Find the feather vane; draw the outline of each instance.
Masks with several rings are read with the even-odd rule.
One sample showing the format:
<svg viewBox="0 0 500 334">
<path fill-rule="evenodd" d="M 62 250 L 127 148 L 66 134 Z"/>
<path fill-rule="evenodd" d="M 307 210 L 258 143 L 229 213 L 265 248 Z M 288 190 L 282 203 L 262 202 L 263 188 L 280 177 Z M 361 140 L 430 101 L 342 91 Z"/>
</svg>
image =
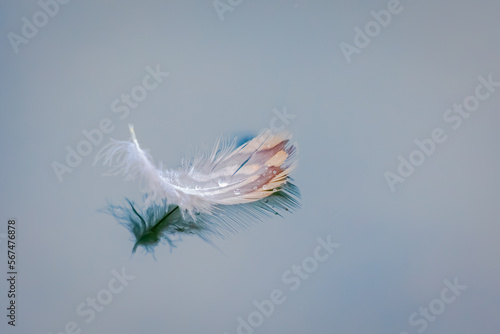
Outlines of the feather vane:
<svg viewBox="0 0 500 334">
<path fill-rule="evenodd" d="M 295 211 L 299 206 L 300 191 L 293 183 L 290 174 L 297 166 L 297 147 L 290 143 L 291 137 L 288 133 L 275 134 L 269 130 L 261 132 L 258 136 L 237 147 L 234 141 L 230 142 L 219 139 L 211 152 L 199 154 L 188 160 L 184 161 L 181 167 L 176 169 L 164 169 L 156 167 L 149 153 L 140 147 L 132 125 L 130 125 L 131 141 L 119 141 L 113 140 L 97 154 L 94 163 L 100 162 L 110 167 L 107 175 L 122 175 L 127 180 L 139 179 L 143 194 L 143 204 L 137 204 L 127 198 L 125 204 L 116 206 L 110 203 L 103 211 L 112 215 L 131 232 L 135 240 L 133 253 L 139 245 L 149 252 L 164 239 L 172 248 L 176 245 L 174 236 L 195 235 L 212 244 L 215 237 L 222 238 L 262 219 L 288 211 Z"/>
</svg>

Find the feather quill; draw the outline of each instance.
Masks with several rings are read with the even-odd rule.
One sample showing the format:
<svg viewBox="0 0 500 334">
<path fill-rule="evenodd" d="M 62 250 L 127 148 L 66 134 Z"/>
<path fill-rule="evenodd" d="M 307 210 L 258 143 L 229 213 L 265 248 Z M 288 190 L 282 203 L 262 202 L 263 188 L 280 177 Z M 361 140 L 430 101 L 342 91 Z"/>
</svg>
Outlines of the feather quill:
<svg viewBox="0 0 500 334">
<path fill-rule="evenodd" d="M 237 147 L 235 141 L 230 142 L 219 139 L 211 152 L 204 152 L 184 161 L 179 169 L 165 169 L 156 167 L 150 155 L 140 147 L 133 126 L 129 125 L 131 141 L 112 141 L 101 149 L 94 161 L 109 166 L 108 175 L 122 175 L 127 180 L 139 179 L 141 189 L 144 194 L 142 204 L 137 204 L 127 198 L 125 204 L 117 206 L 110 203 L 103 211 L 112 215 L 131 232 L 135 240 L 133 252 L 140 246 L 150 253 L 163 239 L 173 248 L 177 237 L 184 235 L 195 235 L 212 244 L 214 238 L 222 238 L 262 219 L 288 211 L 295 211 L 299 206 L 300 192 L 290 177 L 290 173 L 297 165 L 297 153 L 296 146 L 290 143 L 291 136 L 286 133 L 275 134 L 269 130 L 263 131 L 256 137 Z"/>
</svg>

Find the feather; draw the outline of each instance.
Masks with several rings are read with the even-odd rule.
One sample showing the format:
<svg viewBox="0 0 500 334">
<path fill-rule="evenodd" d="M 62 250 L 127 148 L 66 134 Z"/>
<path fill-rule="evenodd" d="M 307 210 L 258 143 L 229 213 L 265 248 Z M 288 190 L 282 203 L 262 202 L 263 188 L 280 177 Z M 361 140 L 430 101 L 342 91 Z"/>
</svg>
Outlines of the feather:
<svg viewBox="0 0 500 334">
<path fill-rule="evenodd" d="M 181 168 L 169 170 L 156 167 L 149 153 L 140 148 L 132 125 L 130 125 L 131 141 L 119 141 L 113 140 L 97 154 L 94 163 L 100 162 L 111 167 L 107 175 L 122 175 L 128 180 L 139 179 L 143 196 L 143 204 L 139 205 L 126 198 L 126 204 L 118 206 L 109 203 L 103 211 L 112 215 L 123 225 L 128 228 L 134 237 L 134 253 L 138 246 L 143 246 L 148 253 L 162 240 L 166 240 L 171 247 L 175 246 L 174 236 L 196 235 L 211 244 L 214 237 L 222 238 L 264 218 L 275 215 L 280 215 L 284 211 L 293 211 L 299 207 L 300 190 L 291 182 L 290 173 L 297 165 L 296 146 L 290 143 L 291 136 L 286 133 L 275 134 L 269 130 L 263 131 L 256 137 L 237 147 L 234 141 L 226 141 L 219 139 L 211 152 L 203 152 L 183 162 Z"/>
</svg>

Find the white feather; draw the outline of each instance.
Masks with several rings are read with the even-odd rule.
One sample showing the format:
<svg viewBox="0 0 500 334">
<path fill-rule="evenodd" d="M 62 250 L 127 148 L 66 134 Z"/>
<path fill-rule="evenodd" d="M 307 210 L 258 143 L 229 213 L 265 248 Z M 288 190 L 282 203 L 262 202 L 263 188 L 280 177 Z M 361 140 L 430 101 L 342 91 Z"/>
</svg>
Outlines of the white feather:
<svg viewBox="0 0 500 334">
<path fill-rule="evenodd" d="M 230 142 L 218 140 L 211 153 L 200 154 L 183 163 L 182 168 L 164 170 L 155 166 L 149 154 L 140 148 L 132 125 L 128 125 L 132 136 L 130 141 L 118 141 L 114 140 L 103 148 L 96 156 L 94 164 L 99 161 L 111 167 L 107 174 L 116 175 L 122 174 L 127 179 L 140 179 L 142 190 L 147 196 L 148 201 L 159 203 L 166 200 L 171 204 L 179 206 L 182 210 L 183 215 L 188 214 L 192 217 L 199 213 L 211 214 L 215 205 L 225 205 L 244 204 L 260 200 L 272 194 L 279 189 L 286 183 L 290 173 L 296 167 L 296 147 L 290 143 L 290 135 L 286 133 L 273 134 L 270 130 L 261 132 L 257 137 L 237 148 L 234 141 Z"/>
</svg>

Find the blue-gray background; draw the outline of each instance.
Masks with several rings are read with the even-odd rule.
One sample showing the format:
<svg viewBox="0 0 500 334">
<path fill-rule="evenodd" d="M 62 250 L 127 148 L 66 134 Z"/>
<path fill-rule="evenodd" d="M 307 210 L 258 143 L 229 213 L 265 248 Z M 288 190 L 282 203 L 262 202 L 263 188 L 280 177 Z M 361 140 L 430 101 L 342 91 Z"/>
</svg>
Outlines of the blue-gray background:
<svg viewBox="0 0 500 334">
<path fill-rule="evenodd" d="M 1 333 L 60 333 L 68 322 L 76 321 L 83 333 L 236 333 L 237 317 L 246 318 L 255 308 L 252 301 L 266 299 L 274 288 L 284 291 L 287 298 L 254 333 L 416 333 L 421 327 L 410 325 L 408 317 L 440 296 L 446 279 L 468 286 L 426 329 L 425 333 L 498 333 L 500 318 L 499 220 L 498 132 L 500 92 L 496 92 L 454 132 L 442 119 L 444 111 L 473 93 L 480 75 L 500 81 L 499 4 L 494 1 L 402 1 L 403 10 L 348 64 L 338 45 L 343 42 L 353 44 L 354 28 L 373 20 L 369 11 L 387 9 L 387 1 L 243 1 L 220 19 L 211 1 L 71 1 L 15 53 L 7 36 L 11 32 L 21 35 L 22 17 L 30 18 L 41 9 L 37 1 L 0 1 L 0 64 L 1 230 L 5 234 L 7 218 L 18 218 L 18 326 L 6 326 L 6 281 L 1 279 Z M 197 239 L 186 238 L 172 253 L 166 245 L 157 248 L 156 259 L 139 253 L 131 258 L 129 233 L 109 216 L 96 212 L 107 200 L 118 201 L 124 196 L 139 197 L 137 184 L 102 175 L 104 168 L 91 165 L 99 146 L 59 182 L 51 166 L 54 161 L 64 163 L 67 144 L 73 148 L 84 138 L 82 131 L 94 129 L 104 117 L 112 120 L 115 130 L 104 138 L 128 139 L 127 123 L 133 123 L 143 147 L 166 166 L 176 167 L 186 151 L 200 145 L 212 145 L 217 136 L 254 133 L 269 125 L 276 113 L 285 107 L 294 117 L 287 126 L 300 146 L 300 165 L 294 176 L 304 195 L 300 212 L 264 222 L 217 244 L 222 252 Z M 384 178 L 384 171 L 396 172 L 398 155 L 408 156 L 416 147 L 413 140 L 427 138 L 436 126 L 444 129 L 449 138 L 393 193 Z M 282 282 L 282 273 L 312 254 L 318 237 L 330 237 L 342 246 L 293 292 Z M 123 121 L 111 109 L 111 102 L 142 82 L 147 66 L 156 67 L 171 74 Z M 124 269 L 136 278 L 89 323 L 75 313 L 78 305 L 106 288 L 114 270 Z M 6 271 L 6 242 L 1 243 L 2 272 Z"/>
</svg>

